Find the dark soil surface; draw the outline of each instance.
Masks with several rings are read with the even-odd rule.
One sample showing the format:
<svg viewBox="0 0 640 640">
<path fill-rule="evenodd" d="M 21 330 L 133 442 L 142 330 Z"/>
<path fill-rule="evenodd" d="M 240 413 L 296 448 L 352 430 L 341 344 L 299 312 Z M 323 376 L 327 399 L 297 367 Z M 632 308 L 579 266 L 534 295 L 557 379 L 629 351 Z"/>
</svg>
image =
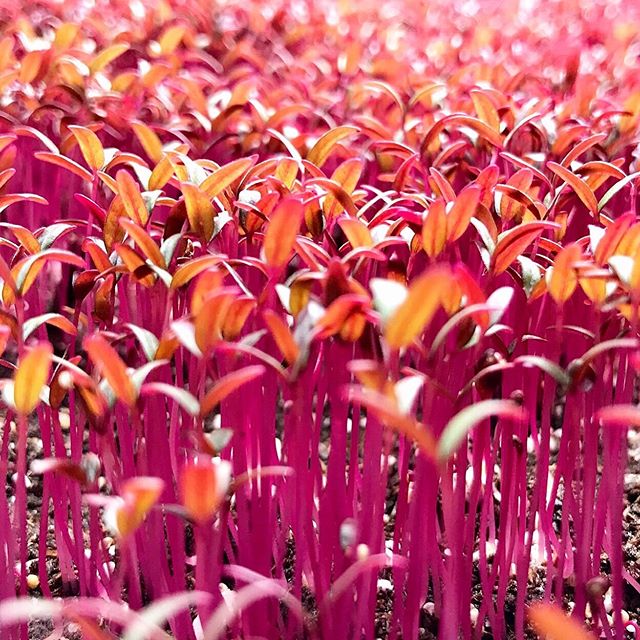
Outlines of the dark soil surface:
<svg viewBox="0 0 640 640">
<path fill-rule="evenodd" d="M 626 502 L 624 516 L 624 543 L 625 565 L 630 574 L 640 580 L 640 432 L 631 432 L 629 438 L 629 459 L 628 472 L 625 479 L 626 491 Z M 30 474 L 27 494 L 29 535 L 28 542 L 28 573 L 38 574 L 39 531 L 42 505 L 42 477 Z M 67 597 L 76 595 L 73 585 L 63 584 L 58 565 L 53 528 L 52 510 L 49 504 L 49 519 L 46 563 L 49 587 L 54 597 Z M 76 625 L 71 624 L 56 630 L 50 621 L 33 621 L 29 627 L 29 640 L 44 640 L 52 634 L 58 640 L 81 640 L 82 636 Z M 388 583 L 383 583 L 385 588 L 379 588 L 377 602 L 375 629 L 377 638 L 387 638 L 393 605 L 393 592 Z M 397 471 L 394 463 L 390 468 L 390 478 L 387 499 L 387 522 L 385 530 L 387 539 L 392 539 L 397 485 Z M 438 631 L 438 621 L 429 611 L 429 605 L 425 605 L 420 622 L 419 640 L 436 640 Z M 632 586 L 625 583 L 624 606 L 632 620 L 640 620 L 640 595 Z M 532 600 L 542 595 L 545 581 L 544 568 L 539 567 L 532 571 L 526 597 Z M 36 425 L 31 425 L 28 442 L 30 461 L 42 456 L 42 447 Z M 9 457 L 10 463 L 6 481 L 7 497 L 13 496 L 15 485 L 14 473 L 15 447 L 11 447 Z M 509 587 L 505 604 L 506 621 L 513 620 L 515 607 L 515 583 Z M 315 599 L 311 593 L 305 593 L 303 605 L 311 617 L 317 614 Z M 479 584 L 474 587 L 471 605 L 478 607 L 485 596 Z M 42 596 L 42 588 L 36 587 L 29 592 L 33 596 Z M 380 580 L 391 580 L 390 572 L 380 572 Z M 493 636 L 488 632 L 484 632 L 482 640 L 490 640 Z M 527 639 L 537 637 L 528 632 Z M 292 562 L 294 551 L 292 547 L 290 556 Z M 567 594 L 566 605 L 570 598 Z"/>
</svg>

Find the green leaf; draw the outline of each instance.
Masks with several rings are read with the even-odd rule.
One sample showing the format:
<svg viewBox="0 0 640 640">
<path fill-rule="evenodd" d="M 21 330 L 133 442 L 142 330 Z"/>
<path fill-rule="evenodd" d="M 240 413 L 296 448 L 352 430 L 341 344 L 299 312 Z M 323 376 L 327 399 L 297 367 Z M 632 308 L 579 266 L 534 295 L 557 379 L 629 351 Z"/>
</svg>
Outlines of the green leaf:
<svg viewBox="0 0 640 640">
<path fill-rule="evenodd" d="M 601 211 L 612 198 L 622 189 L 628 184 L 634 180 L 640 178 L 640 172 L 636 172 L 631 174 L 620 180 L 615 184 L 606 192 L 598 203 L 598 211 Z"/>
<path fill-rule="evenodd" d="M 141 388 L 141 394 L 146 395 L 149 393 L 159 393 L 172 399 L 190 415 L 195 416 L 199 414 L 200 408 L 198 400 L 189 392 L 185 390 L 163 382 L 152 382 L 144 384 Z"/>
<path fill-rule="evenodd" d="M 537 367 L 555 379 L 560 384 L 565 387 L 569 385 L 571 380 L 569 376 L 564 369 L 557 364 L 546 358 L 540 356 L 530 355 L 523 355 L 514 359 L 514 363 L 519 363 L 529 367 Z"/>
<path fill-rule="evenodd" d="M 182 238 L 182 234 L 178 233 L 171 236 L 162 242 L 160 248 L 160 252 L 164 260 L 165 265 L 169 265 L 172 259 L 178 244 Z"/>
<path fill-rule="evenodd" d="M 522 408 L 512 401 L 506 400 L 485 400 L 464 408 L 448 422 L 439 439 L 437 446 L 437 456 L 442 461 L 447 460 L 456 450 L 473 427 L 484 420 L 494 415 L 519 421 L 523 420 L 526 414 Z"/>
<path fill-rule="evenodd" d="M 126 326 L 132 331 L 142 348 L 148 361 L 153 361 L 159 345 L 159 340 L 152 332 L 148 330 L 131 323 L 127 323 Z"/>
</svg>

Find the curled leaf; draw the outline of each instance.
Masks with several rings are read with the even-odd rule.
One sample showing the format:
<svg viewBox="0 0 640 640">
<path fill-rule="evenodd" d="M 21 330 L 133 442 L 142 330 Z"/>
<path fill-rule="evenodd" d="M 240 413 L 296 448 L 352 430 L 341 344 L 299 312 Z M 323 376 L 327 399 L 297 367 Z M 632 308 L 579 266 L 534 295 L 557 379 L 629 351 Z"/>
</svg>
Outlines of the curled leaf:
<svg viewBox="0 0 640 640">
<path fill-rule="evenodd" d="M 353 126 L 346 125 L 335 128 L 327 132 L 320 137 L 309 152 L 307 158 L 309 162 L 320 168 L 326 161 L 335 145 L 340 141 L 358 132 L 358 128 Z"/>
</svg>

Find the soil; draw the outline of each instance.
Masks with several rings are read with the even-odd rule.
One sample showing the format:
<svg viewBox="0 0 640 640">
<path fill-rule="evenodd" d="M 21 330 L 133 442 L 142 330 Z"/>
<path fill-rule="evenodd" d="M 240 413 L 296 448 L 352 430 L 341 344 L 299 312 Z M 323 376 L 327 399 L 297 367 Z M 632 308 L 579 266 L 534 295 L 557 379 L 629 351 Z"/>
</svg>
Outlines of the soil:
<svg viewBox="0 0 640 640">
<path fill-rule="evenodd" d="M 629 436 L 629 458 L 628 471 L 625 477 L 624 546 L 625 567 L 633 577 L 640 578 L 640 432 L 631 432 Z M 37 573 L 38 542 L 42 503 L 42 481 L 40 476 L 30 474 L 27 496 L 28 514 L 28 568 L 30 573 Z M 53 535 L 52 510 L 50 506 L 46 561 L 49 587 L 54 597 L 68 597 L 76 595 L 74 585 L 64 585 L 60 574 Z M 387 638 L 393 605 L 393 590 L 381 587 L 378 591 L 375 626 L 376 638 Z M 397 488 L 397 470 L 394 463 L 390 467 L 390 476 L 387 494 L 385 535 L 388 540 L 393 536 L 394 516 Z M 438 620 L 424 607 L 420 621 L 419 640 L 436 640 L 438 631 Z M 625 582 L 624 607 L 633 621 L 640 619 L 640 594 L 630 585 Z M 545 581 L 544 568 L 539 566 L 531 574 L 526 597 L 532 600 L 542 595 Z M 32 621 L 29 626 L 29 640 L 46 640 L 55 629 L 50 621 Z M 41 457 L 42 446 L 38 434 L 37 425 L 30 425 L 28 443 L 28 461 Z M 14 492 L 15 482 L 13 478 L 15 461 L 15 447 L 10 443 L 9 466 L 6 481 L 7 498 L 11 498 Z M 59 640 L 81 640 L 82 636 L 76 625 L 70 624 L 59 630 L 52 636 Z M 514 620 L 515 600 L 515 583 L 509 586 L 505 603 L 505 614 L 507 622 Z M 307 590 L 303 595 L 303 607 L 311 618 L 317 615 L 316 603 L 312 593 Z M 478 583 L 472 593 L 472 605 L 478 607 L 485 595 Z M 42 589 L 38 587 L 30 591 L 30 596 L 42 596 Z M 390 572 L 382 571 L 379 577 L 384 580 L 391 580 Z M 288 555 L 290 570 L 295 551 L 292 546 Z M 483 640 L 490 640 L 493 636 L 487 631 L 483 636 Z M 527 632 L 527 640 L 537 638 L 533 633 Z M 567 605 L 572 590 L 568 586 L 566 600 Z M 509 640 L 515 637 L 510 633 Z"/>
</svg>

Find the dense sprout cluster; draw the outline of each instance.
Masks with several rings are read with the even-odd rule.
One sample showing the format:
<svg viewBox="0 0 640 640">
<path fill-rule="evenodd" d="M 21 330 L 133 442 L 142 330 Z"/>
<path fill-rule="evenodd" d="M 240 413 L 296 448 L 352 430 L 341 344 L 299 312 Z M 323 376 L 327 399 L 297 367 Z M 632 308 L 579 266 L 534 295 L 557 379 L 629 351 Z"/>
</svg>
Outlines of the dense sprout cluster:
<svg viewBox="0 0 640 640">
<path fill-rule="evenodd" d="M 640 25 L 636 3 L 573 1 L 358 2 L 72 2 L 8 4 L 0 9 L 0 467 L 8 483 L 0 498 L 0 619 L 4 638 L 27 638 L 29 618 L 52 619 L 60 633 L 70 621 L 90 638 L 406 638 L 525 638 L 532 628 L 550 638 L 621 638 L 637 629 L 625 610 L 625 593 L 640 586 L 625 566 L 622 547 L 627 431 L 640 425 L 637 384 L 640 367 L 640 223 L 637 204 Z"/>
</svg>

